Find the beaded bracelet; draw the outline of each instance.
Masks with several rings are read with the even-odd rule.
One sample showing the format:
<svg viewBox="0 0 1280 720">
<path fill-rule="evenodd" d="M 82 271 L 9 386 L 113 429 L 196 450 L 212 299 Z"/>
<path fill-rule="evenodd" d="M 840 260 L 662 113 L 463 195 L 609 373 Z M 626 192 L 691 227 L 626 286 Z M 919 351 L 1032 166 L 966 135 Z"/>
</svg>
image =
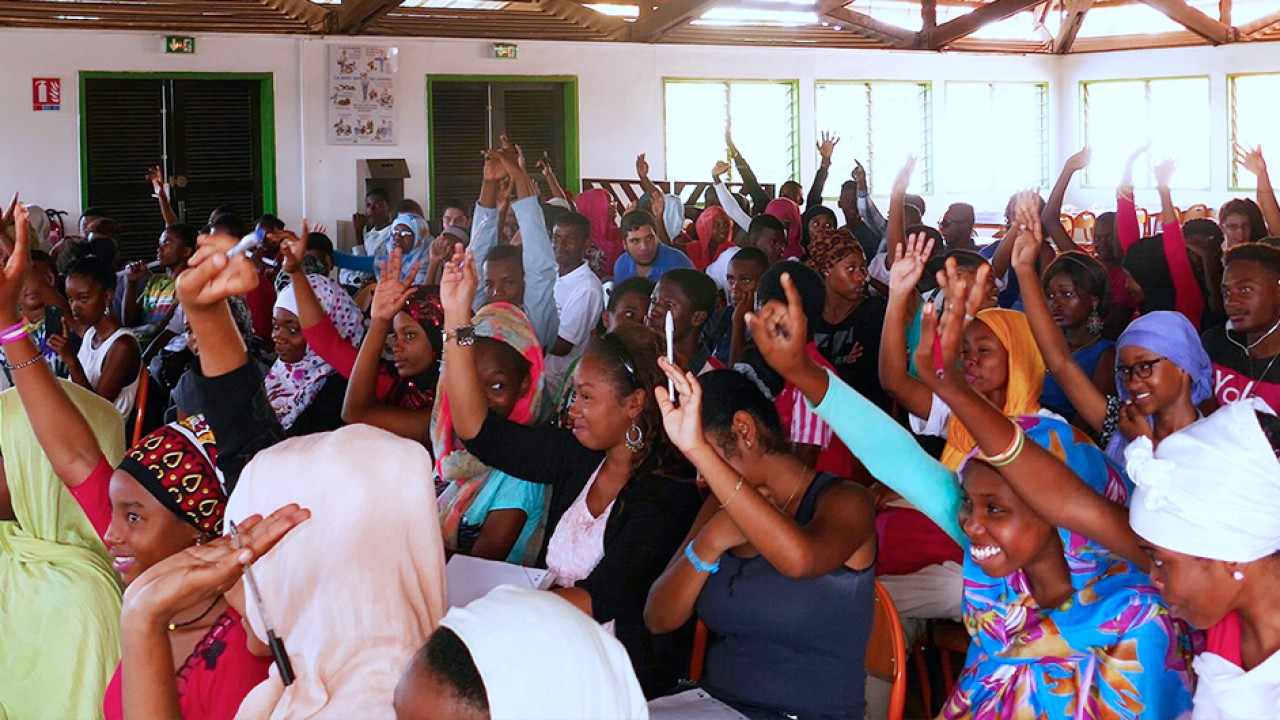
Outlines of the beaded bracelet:
<svg viewBox="0 0 1280 720">
<path fill-rule="evenodd" d="M 697 571 L 711 574 L 715 574 L 720 568 L 720 562 L 718 558 L 714 563 L 709 564 L 699 558 L 693 548 L 693 541 L 690 541 L 685 549 L 685 556 Z"/>
<path fill-rule="evenodd" d="M 41 355 L 37 354 L 36 356 L 28 360 L 13 366 L 9 365 L 6 360 L 0 362 L 6 370 L 11 371 L 19 370 L 30 366 L 43 359 Z"/>
</svg>

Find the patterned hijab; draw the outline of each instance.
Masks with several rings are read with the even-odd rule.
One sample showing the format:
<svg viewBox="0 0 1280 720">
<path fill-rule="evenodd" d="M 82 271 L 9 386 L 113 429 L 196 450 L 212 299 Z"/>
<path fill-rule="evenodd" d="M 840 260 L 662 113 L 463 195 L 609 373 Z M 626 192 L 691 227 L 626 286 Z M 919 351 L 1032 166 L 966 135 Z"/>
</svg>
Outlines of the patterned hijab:
<svg viewBox="0 0 1280 720">
<path fill-rule="evenodd" d="M 855 252 L 862 252 L 862 247 L 849 230 L 841 228 L 819 230 L 811 235 L 808 248 L 809 256 L 808 264 L 821 275 L 849 255 Z"/>
<path fill-rule="evenodd" d="M 221 536 L 227 495 L 223 476 L 217 467 L 218 448 L 213 433 L 202 415 L 194 415 L 184 420 L 163 426 L 144 437 L 128 452 L 118 467 L 130 475 L 174 515 L 209 536 Z"/>
<path fill-rule="evenodd" d="M 1075 594 L 1058 608 L 1040 608 L 1022 569 L 1002 578 L 989 577 L 969 556 L 964 565 L 964 622 L 972 638 L 963 672 L 940 717 L 950 720 L 961 718 L 1001 719 L 1018 717 L 1099 718 L 1179 717 L 1190 709 L 1188 637 L 1171 615 L 1146 574 L 1083 535 L 1058 528 Z M 1033 441 L 1064 463 L 1092 489 L 1116 504 L 1126 505 L 1133 489 L 1128 479 L 1081 431 L 1060 420 L 1023 414 L 1013 418 Z"/>
<path fill-rule="evenodd" d="M 420 263 L 412 284 L 422 284 L 425 280 L 429 249 L 432 239 L 426 219 L 415 213 L 400 213 L 392 222 L 383 249 L 375 255 L 375 273 L 381 275 L 383 265 L 388 259 L 391 252 L 399 244 L 394 237 L 396 227 L 402 225 L 408 227 L 414 234 L 413 245 L 402 254 L 401 280 L 409 281 L 408 275 L 415 263 Z"/>
<path fill-rule="evenodd" d="M 438 481 L 447 484 L 438 501 L 442 529 L 449 547 L 456 547 L 456 534 L 461 519 L 491 470 L 466 450 L 464 445 L 454 434 L 448 396 L 441 385 L 432 416 L 431 439 Z M 488 338 L 505 343 L 517 351 L 530 365 L 530 381 L 528 390 L 516 403 L 507 420 L 528 426 L 539 418 L 543 399 L 544 373 L 544 359 L 539 341 L 525 314 L 510 303 L 499 302 L 486 305 L 473 317 L 476 338 Z"/>
<path fill-rule="evenodd" d="M 268 373 L 265 382 L 269 400 L 283 428 L 289 429 L 320 392 L 326 378 L 336 371 L 309 347 L 297 363 L 288 363 L 277 359 Z M 322 275 L 307 275 L 308 279 L 324 311 L 342 338 L 353 345 L 359 345 L 365 331 L 362 313 L 348 294 L 334 281 Z M 298 311 L 295 289 L 291 283 L 277 297 L 274 309 L 284 309 L 296 315 Z"/>
<path fill-rule="evenodd" d="M 977 320 L 983 322 L 997 337 L 1007 352 L 1008 362 L 1006 397 L 1002 413 L 1008 417 L 1036 414 L 1040 409 L 1039 399 L 1042 393 L 1046 366 L 1024 312 L 999 308 L 989 308 L 978 313 Z M 940 459 L 947 468 L 957 469 L 962 461 L 976 446 L 976 439 L 954 414 L 947 423 L 947 442 Z"/>
</svg>

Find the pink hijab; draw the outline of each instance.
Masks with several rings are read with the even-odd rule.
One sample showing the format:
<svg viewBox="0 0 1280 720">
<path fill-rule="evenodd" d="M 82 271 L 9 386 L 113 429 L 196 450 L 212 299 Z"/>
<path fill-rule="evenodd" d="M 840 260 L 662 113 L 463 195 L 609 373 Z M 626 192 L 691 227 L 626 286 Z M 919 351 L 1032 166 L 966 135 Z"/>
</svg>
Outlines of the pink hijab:
<svg viewBox="0 0 1280 720">
<path fill-rule="evenodd" d="M 575 201 L 578 211 L 590 220 L 592 231 L 592 238 L 595 244 L 605 255 L 605 274 L 611 275 L 616 261 L 623 251 L 623 239 L 620 229 L 613 219 L 613 205 L 611 197 L 604 189 L 594 188 L 580 193 Z"/>
<path fill-rule="evenodd" d="M 801 258 L 804 254 L 804 249 L 801 242 L 802 230 L 802 216 L 798 205 L 793 201 L 787 198 L 777 198 L 768 203 L 765 209 L 765 214 L 770 215 L 782 222 L 787 229 L 785 250 L 784 255 L 788 258 Z"/>
</svg>

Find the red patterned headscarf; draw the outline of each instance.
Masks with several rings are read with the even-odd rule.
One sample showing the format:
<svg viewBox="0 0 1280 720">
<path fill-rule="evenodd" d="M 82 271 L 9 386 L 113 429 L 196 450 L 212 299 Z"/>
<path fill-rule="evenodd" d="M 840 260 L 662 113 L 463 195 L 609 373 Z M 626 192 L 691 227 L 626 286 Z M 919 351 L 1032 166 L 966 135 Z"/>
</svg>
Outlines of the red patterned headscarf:
<svg viewBox="0 0 1280 720">
<path fill-rule="evenodd" d="M 147 435 L 128 451 L 118 467 L 135 479 L 163 505 L 180 519 L 208 535 L 220 537 L 227 498 L 222 476 L 216 465 L 218 451 L 215 438 L 203 416 L 195 415 L 182 421 L 168 424 Z"/>
</svg>

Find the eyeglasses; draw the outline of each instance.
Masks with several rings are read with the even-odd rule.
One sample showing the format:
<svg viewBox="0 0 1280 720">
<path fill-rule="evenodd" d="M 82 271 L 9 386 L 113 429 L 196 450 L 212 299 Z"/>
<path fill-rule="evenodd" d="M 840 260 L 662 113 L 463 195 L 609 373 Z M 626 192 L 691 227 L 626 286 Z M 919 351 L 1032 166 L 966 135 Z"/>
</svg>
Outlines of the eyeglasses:
<svg viewBox="0 0 1280 720">
<path fill-rule="evenodd" d="M 1127 382 L 1135 376 L 1141 379 L 1147 379 L 1152 375 L 1154 366 L 1163 361 L 1165 358 L 1155 358 L 1157 359 L 1141 361 L 1127 366 L 1121 365 L 1117 365 L 1115 370 L 1118 378 L 1123 382 Z"/>
</svg>

